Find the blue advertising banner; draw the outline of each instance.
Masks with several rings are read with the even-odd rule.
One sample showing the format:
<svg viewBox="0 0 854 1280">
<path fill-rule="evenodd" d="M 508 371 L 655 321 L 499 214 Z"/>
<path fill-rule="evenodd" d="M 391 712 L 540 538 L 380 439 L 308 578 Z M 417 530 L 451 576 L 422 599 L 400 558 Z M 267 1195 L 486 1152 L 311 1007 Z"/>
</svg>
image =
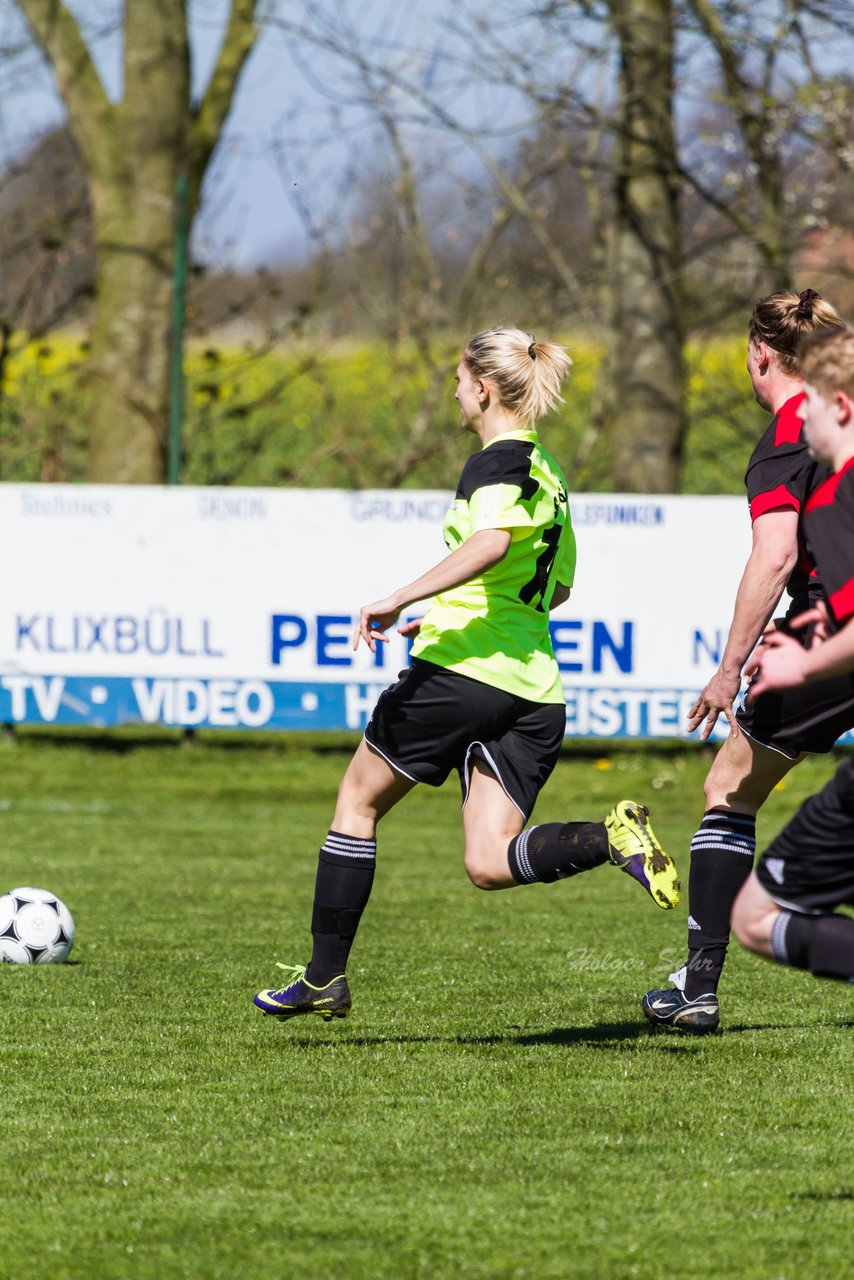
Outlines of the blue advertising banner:
<svg viewBox="0 0 854 1280">
<path fill-rule="evenodd" d="M 396 634 L 373 655 L 351 643 L 359 606 L 414 578 L 444 555 L 440 526 L 451 495 L 439 492 L 376 492 L 185 489 L 150 487 L 0 485 L 0 533 L 5 551 L 0 570 L 0 722 L 114 727 L 131 724 L 240 729 L 362 729 L 379 693 L 408 662 L 408 642 Z M 742 499 L 575 495 L 570 502 L 579 546 L 579 570 L 571 599 L 550 616 L 551 635 L 567 693 L 567 735 L 582 738 L 671 738 L 682 734 L 687 710 L 719 662 L 740 571 L 749 551 L 751 525 Z"/>
<path fill-rule="evenodd" d="M 363 730 L 384 683 L 322 682 L 315 683 L 185 678 L 25 676 L 17 675 L 0 678 L 0 722 L 109 727 L 137 724 L 206 728 L 301 730 Z M 658 690 L 574 687 L 567 689 L 567 734 L 582 737 L 678 737 L 696 693 L 691 690 Z"/>
</svg>

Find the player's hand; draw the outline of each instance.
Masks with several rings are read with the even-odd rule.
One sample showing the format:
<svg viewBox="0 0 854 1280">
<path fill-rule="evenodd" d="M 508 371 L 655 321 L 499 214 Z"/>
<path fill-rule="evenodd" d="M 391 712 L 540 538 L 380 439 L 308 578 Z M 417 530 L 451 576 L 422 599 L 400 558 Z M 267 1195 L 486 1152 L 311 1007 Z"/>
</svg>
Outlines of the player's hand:
<svg viewBox="0 0 854 1280">
<path fill-rule="evenodd" d="M 749 672 L 752 677 L 747 696 L 751 701 L 765 693 L 792 687 L 805 681 L 808 652 L 795 638 L 778 631 L 767 639 L 757 651 Z"/>
<path fill-rule="evenodd" d="M 705 722 L 700 734 L 701 741 L 706 741 L 722 713 L 729 723 L 733 737 L 738 735 L 737 723 L 732 708 L 741 686 L 740 676 L 728 676 L 718 670 L 699 696 L 689 713 L 687 728 L 689 733 Z"/>
<path fill-rule="evenodd" d="M 831 623 L 826 603 L 822 600 L 818 600 L 814 606 L 793 618 L 788 625 L 790 630 L 799 631 L 811 625 L 813 629 L 810 639 L 810 647 L 814 644 L 821 644 L 831 636 Z"/>
<path fill-rule="evenodd" d="M 403 636 L 414 638 L 418 636 L 423 621 L 423 617 L 410 619 L 402 623 L 397 629 L 398 633 Z"/>
<path fill-rule="evenodd" d="M 376 651 L 376 639 L 386 643 L 390 639 L 384 633 L 397 621 L 403 605 L 397 602 L 396 595 L 386 598 L 360 608 L 360 617 L 353 636 L 353 650 L 358 649 L 359 641 L 363 640 L 372 653 Z"/>
</svg>

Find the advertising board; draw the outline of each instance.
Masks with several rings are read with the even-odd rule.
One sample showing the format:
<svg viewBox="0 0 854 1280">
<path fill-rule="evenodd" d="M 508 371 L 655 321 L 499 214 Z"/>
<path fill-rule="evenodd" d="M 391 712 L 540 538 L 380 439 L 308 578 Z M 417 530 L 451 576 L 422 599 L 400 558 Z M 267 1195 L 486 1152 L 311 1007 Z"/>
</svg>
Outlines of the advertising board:
<svg viewBox="0 0 854 1280">
<path fill-rule="evenodd" d="M 5 551 L 0 572 L 0 722 L 111 726 L 131 723 L 253 729 L 362 729 L 379 692 L 408 661 L 408 643 L 396 634 L 374 654 L 352 651 L 351 636 L 360 605 L 410 581 L 444 554 L 440 525 L 451 495 L 438 491 L 345 491 L 24 485 L 0 485 L 0 534 Z M 570 498 L 578 545 L 578 573 L 571 599 L 550 616 L 552 639 L 567 691 L 567 735 L 608 738 L 667 738 L 681 735 L 688 707 L 714 670 L 723 647 L 737 582 L 751 542 L 745 501 L 728 497 L 651 497 L 580 494 Z"/>
</svg>

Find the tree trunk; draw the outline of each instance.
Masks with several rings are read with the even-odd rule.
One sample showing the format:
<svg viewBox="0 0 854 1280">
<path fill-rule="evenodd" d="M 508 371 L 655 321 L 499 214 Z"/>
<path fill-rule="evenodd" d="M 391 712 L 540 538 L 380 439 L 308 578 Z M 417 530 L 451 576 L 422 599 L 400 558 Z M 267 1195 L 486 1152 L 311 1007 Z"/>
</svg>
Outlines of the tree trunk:
<svg viewBox="0 0 854 1280">
<path fill-rule="evenodd" d="M 89 437 L 88 480 L 103 483 L 159 483 L 164 481 L 169 401 L 169 334 L 167 323 L 170 310 L 172 219 L 157 217 L 164 225 L 152 233 L 153 218 L 129 208 L 114 191 L 106 191 L 99 201 L 95 284 L 97 300 L 92 329 L 90 367 L 93 380 L 92 414 Z M 124 226 L 115 238 L 109 235 L 110 226 Z M 145 254 L 132 246 L 146 244 Z M 138 230 L 139 222 L 147 222 L 145 231 Z M 147 256 L 156 242 L 158 253 Z"/>
<path fill-rule="evenodd" d="M 174 197 L 177 177 L 188 154 L 189 58 L 184 0 L 159 0 L 155 5 L 128 0 L 125 18 L 125 84 L 123 98 L 111 121 L 114 134 L 106 162 L 92 176 L 96 232 L 96 313 L 93 327 L 91 365 L 95 381 L 88 475 L 92 482 L 160 483 L 165 477 L 169 405 L 170 304 L 174 253 Z"/>
<path fill-rule="evenodd" d="M 670 0 L 611 0 L 611 11 L 620 46 L 620 92 L 615 189 L 615 217 L 611 250 L 612 340 L 611 367 L 614 379 L 613 461 L 615 489 L 627 492 L 673 492 L 679 489 L 685 428 L 684 326 L 680 288 L 681 258 L 677 175 L 672 106 L 673 88 L 673 32 Z"/>
<path fill-rule="evenodd" d="M 169 407 L 169 361 L 176 188 L 179 175 L 188 179 L 188 225 L 197 208 L 203 177 L 227 116 L 237 81 L 258 35 L 254 0 L 232 0 L 226 32 L 208 88 L 198 106 L 191 105 L 187 0 L 124 0 L 124 90 L 121 103 L 110 103 L 71 9 L 61 0 L 17 0 L 35 38 L 53 68 L 86 169 L 95 217 L 96 291 L 92 343 L 93 400 L 88 475 L 91 482 L 158 483 L 165 479 Z"/>
</svg>

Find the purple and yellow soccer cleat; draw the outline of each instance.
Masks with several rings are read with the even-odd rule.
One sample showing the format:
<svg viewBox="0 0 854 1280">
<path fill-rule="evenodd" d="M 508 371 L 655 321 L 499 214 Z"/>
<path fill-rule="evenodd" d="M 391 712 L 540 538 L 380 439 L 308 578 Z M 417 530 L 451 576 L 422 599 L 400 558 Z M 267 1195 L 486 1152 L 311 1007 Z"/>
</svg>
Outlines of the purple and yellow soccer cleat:
<svg viewBox="0 0 854 1280">
<path fill-rule="evenodd" d="M 322 987 L 316 987 L 305 980 L 306 966 L 289 966 L 277 964 L 289 977 L 288 985 L 281 989 L 260 991 L 254 998 L 254 1003 L 266 1014 L 283 1019 L 287 1019 L 304 1014 L 315 1014 L 328 1021 L 334 1018 L 345 1018 L 351 1007 L 351 997 L 346 979 L 342 974 Z"/>
<path fill-rule="evenodd" d="M 620 801 L 604 819 L 608 834 L 611 861 L 643 886 L 661 909 L 671 909 L 677 905 L 680 895 L 680 884 L 674 862 L 661 847 L 651 827 L 648 810 L 643 806 L 631 801 Z"/>
</svg>

